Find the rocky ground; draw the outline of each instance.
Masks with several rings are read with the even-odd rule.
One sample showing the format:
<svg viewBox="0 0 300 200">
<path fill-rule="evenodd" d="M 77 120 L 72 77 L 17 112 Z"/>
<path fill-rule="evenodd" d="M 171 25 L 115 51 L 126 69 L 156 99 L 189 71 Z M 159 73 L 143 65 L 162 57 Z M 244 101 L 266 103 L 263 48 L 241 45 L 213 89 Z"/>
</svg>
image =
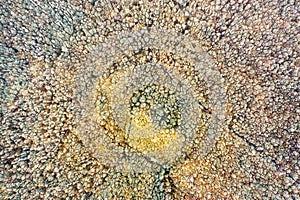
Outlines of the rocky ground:
<svg viewBox="0 0 300 200">
<path fill-rule="evenodd" d="M 30 0 L 26 1 L 3 1 L 0 5 L 0 105 L 0 199 L 7 199 L 300 199 L 300 138 L 299 134 L 300 110 L 300 58 L 300 4 L 296 1 L 167 1 L 56 1 L 46 2 Z M 197 144 L 195 140 L 195 151 L 184 159 L 158 171 L 132 172 L 123 172 L 103 163 L 87 146 L 76 131 L 78 126 L 77 105 L 75 94 L 78 77 L 85 68 L 93 48 L 110 37 L 114 37 L 124 32 L 137 31 L 146 27 L 150 29 L 166 29 L 197 40 L 214 61 L 215 65 L 225 82 L 224 87 L 226 94 L 226 123 L 211 152 L 203 157 L 197 154 Z"/>
</svg>

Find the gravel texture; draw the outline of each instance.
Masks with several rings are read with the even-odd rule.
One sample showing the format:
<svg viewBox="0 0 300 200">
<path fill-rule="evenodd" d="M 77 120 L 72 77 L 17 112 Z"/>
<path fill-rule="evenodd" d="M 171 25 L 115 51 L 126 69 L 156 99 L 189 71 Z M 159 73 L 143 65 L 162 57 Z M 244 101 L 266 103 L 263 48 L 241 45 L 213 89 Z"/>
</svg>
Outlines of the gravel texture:
<svg viewBox="0 0 300 200">
<path fill-rule="evenodd" d="M 300 199 L 300 3 L 296 1 L 186 1 L 182 0 L 148 1 L 41 1 L 34 0 L 20 1 L 8 1 L 0 3 L 0 199 Z M 129 33 L 146 42 L 139 44 L 126 42 L 128 49 L 121 48 L 121 55 L 111 53 L 108 49 L 116 50 L 120 45 L 112 45 L 100 50 L 101 45 L 118 40 L 119 36 Z M 167 66 L 174 84 L 169 83 L 166 77 L 155 79 L 155 70 L 149 74 L 146 70 L 130 71 L 132 66 L 146 65 L 153 62 L 157 66 Z M 143 44 L 150 44 L 148 38 L 165 43 L 159 48 L 144 48 Z M 147 85 L 133 77 L 145 73 L 146 78 L 156 83 Z M 151 34 L 153 30 L 168 32 L 170 37 Z M 226 99 L 217 101 L 210 94 L 218 94 L 223 97 L 223 91 Z M 126 85 L 129 89 L 131 83 L 134 96 L 126 96 Z M 171 41 L 175 36 L 186 38 L 174 45 Z M 112 63 L 99 62 L 104 54 Z M 141 30 L 148 32 L 150 36 L 137 35 Z M 177 155 L 170 160 L 167 155 Z M 137 134 L 147 135 L 146 139 Z M 199 49 L 191 52 L 191 47 Z M 105 94 L 110 101 L 105 102 Z M 124 100 L 117 95 L 124 95 Z M 147 90 L 151 86 L 155 89 Z"/>
</svg>

